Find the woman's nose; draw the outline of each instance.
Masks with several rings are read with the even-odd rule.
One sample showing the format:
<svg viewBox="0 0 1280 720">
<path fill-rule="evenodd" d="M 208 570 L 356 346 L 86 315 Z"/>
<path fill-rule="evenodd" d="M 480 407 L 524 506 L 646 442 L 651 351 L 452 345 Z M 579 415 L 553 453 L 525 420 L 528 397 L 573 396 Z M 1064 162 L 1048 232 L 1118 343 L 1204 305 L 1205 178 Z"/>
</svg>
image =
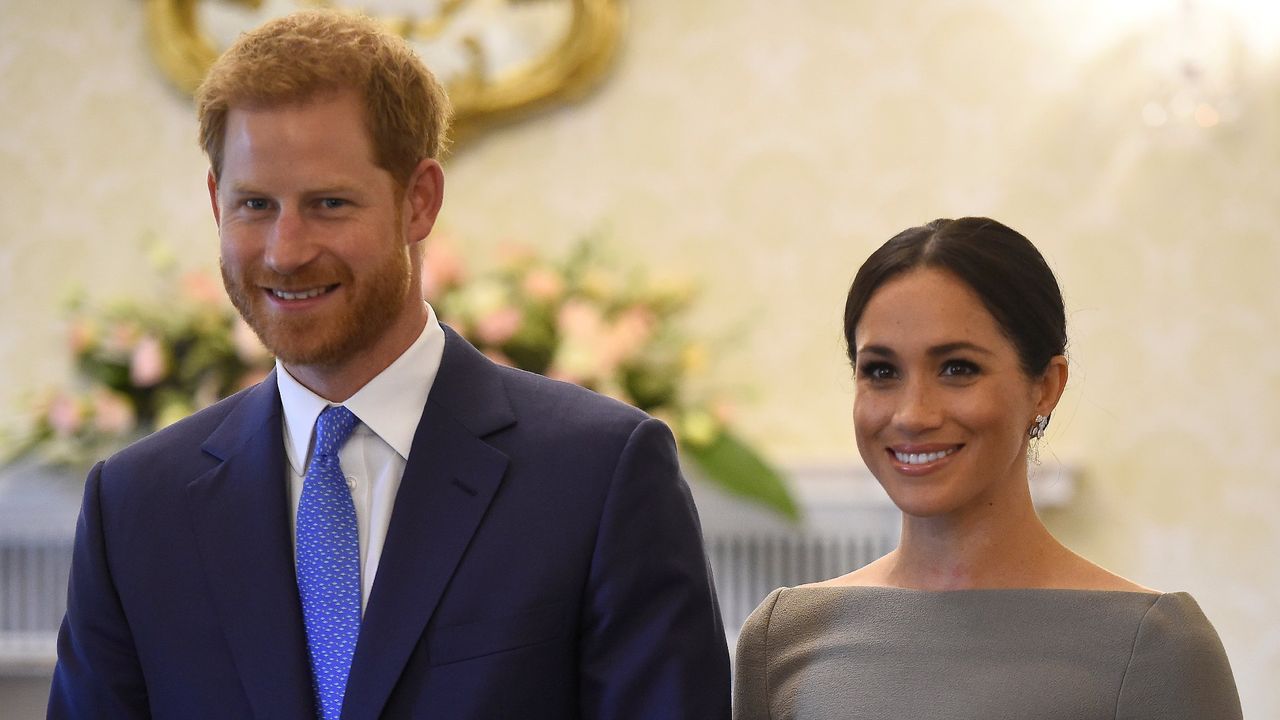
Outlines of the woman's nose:
<svg viewBox="0 0 1280 720">
<path fill-rule="evenodd" d="M 894 424 L 905 432 L 916 434 L 938 427 L 941 423 L 941 415 L 936 388 L 931 387 L 927 381 L 913 380 L 907 382 L 899 398 L 899 402 L 894 415 Z"/>
</svg>

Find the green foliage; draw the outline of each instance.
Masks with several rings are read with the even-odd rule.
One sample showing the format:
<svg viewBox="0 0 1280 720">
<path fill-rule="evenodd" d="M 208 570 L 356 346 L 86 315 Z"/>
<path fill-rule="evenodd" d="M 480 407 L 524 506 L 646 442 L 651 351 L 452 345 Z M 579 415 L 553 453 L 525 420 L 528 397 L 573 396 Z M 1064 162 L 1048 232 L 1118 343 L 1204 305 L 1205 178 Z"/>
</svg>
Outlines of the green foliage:
<svg viewBox="0 0 1280 720">
<path fill-rule="evenodd" d="M 756 502 L 775 511 L 793 521 L 799 520 L 800 513 L 792 498 L 782 477 L 758 454 L 730 432 L 723 431 L 709 444 L 704 446 L 690 445 L 683 449 L 686 455 L 696 463 L 705 475 L 730 493 Z"/>
</svg>

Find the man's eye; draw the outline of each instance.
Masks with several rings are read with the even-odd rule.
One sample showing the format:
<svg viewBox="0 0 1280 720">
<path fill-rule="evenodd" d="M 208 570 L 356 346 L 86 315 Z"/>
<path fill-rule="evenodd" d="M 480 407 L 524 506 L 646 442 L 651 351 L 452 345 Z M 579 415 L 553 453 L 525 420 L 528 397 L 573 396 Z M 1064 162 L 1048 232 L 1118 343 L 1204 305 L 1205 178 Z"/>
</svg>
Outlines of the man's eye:
<svg viewBox="0 0 1280 720">
<path fill-rule="evenodd" d="M 244 201 L 244 206 L 250 210 L 264 210 L 268 208 L 268 201 L 260 198 L 252 198 Z"/>
<path fill-rule="evenodd" d="M 321 200 L 321 206 L 325 209 L 333 210 L 343 208 L 349 204 L 346 200 L 338 198 L 325 198 Z"/>
<path fill-rule="evenodd" d="M 891 364 L 880 362 L 869 362 L 859 366 L 859 375 L 868 379 L 875 381 L 892 379 L 896 374 L 895 370 Z"/>
<path fill-rule="evenodd" d="M 951 377 L 962 377 L 971 376 L 979 374 L 979 369 L 977 365 L 971 362 L 962 360 L 949 360 L 942 365 L 941 375 Z"/>
</svg>

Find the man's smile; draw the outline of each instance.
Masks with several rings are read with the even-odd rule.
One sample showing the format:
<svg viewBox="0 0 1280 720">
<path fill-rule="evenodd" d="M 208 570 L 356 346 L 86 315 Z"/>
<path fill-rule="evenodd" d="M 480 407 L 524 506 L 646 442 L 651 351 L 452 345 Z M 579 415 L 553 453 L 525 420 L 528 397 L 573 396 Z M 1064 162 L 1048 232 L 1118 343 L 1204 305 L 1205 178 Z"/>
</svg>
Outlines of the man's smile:
<svg viewBox="0 0 1280 720">
<path fill-rule="evenodd" d="M 299 290 L 287 290 L 276 288 L 265 288 L 274 297 L 281 300 L 290 301 L 305 300 L 315 298 L 334 290 L 338 287 L 337 283 L 332 285 L 322 286 Z"/>
</svg>

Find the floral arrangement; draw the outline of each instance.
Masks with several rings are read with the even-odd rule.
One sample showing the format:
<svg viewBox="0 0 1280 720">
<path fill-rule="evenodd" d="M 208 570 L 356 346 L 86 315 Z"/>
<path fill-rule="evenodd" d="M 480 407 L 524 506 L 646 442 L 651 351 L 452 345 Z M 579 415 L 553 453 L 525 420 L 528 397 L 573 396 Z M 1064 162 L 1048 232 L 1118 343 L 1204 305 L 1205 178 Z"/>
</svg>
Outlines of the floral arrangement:
<svg viewBox="0 0 1280 720">
<path fill-rule="evenodd" d="M 605 259 L 599 243 L 584 240 L 561 261 L 551 261 L 523 247 L 506 247 L 493 271 L 473 276 L 448 238 L 431 238 L 423 265 L 427 296 L 441 318 L 496 362 L 579 384 L 645 410 L 671 426 L 683 456 L 697 466 L 703 478 L 794 519 L 799 514 L 780 475 L 731 430 L 731 403 L 708 385 L 710 349 L 681 333 L 678 320 L 694 299 L 690 286 L 678 281 L 654 281 L 638 270 L 626 274 Z M 33 425 L 9 450 L 10 459 L 32 454 L 42 462 L 83 468 L 123 446 L 263 379 L 274 360 L 226 299 L 220 283 L 199 271 L 179 276 L 168 267 L 170 304 L 120 303 L 92 312 L 80 298 L 71 303 L 69 340 L 76 376 L 72 387 L 49 392 L 37 400 Z"/>
<path fill-rule="evenodd" d="M 638 269 L 626 273 L 608 259 L 601 244 L 589 238 L 579 243 L 561 260 L 548 259 L 521 245 L 502 248 L 494 270 L 473 276 L 449 239 L 433 237 L 427 248 L 424 270 L 427 296 L 442 320 L 496 362 L 581 385 L 633 405 L 666 422 L 675 434 L 681 454 L 699 468 L 701 476 L 732 493 L 761 504 L 793 520 L 799 513 L 778 471 L 731 430 L 732 406 L 728 398 L 709 386 L 711 349 L 682 333 L 678 320 L 694 300 L 691 286 L 679 280 L 654 280 Z"/>
<path fill-rule="evenodd" d="M 149 433 L 182 418 L 266 377 L 274 360 L 228 302 L 220 284 L 204 273 L 193 272 L 180 276 L 165 268 L 172 303 L 162 307 L 122 301 L 99 312 L 91 311 L 80 296 L 70 302 L 68 343 L 76 376 L 72 386 L 47 392 L 36 400 L 32 425 L 9 449 L 10 459 L 31 454 L 41 462 L 81 469 Z"/>
</svg>

